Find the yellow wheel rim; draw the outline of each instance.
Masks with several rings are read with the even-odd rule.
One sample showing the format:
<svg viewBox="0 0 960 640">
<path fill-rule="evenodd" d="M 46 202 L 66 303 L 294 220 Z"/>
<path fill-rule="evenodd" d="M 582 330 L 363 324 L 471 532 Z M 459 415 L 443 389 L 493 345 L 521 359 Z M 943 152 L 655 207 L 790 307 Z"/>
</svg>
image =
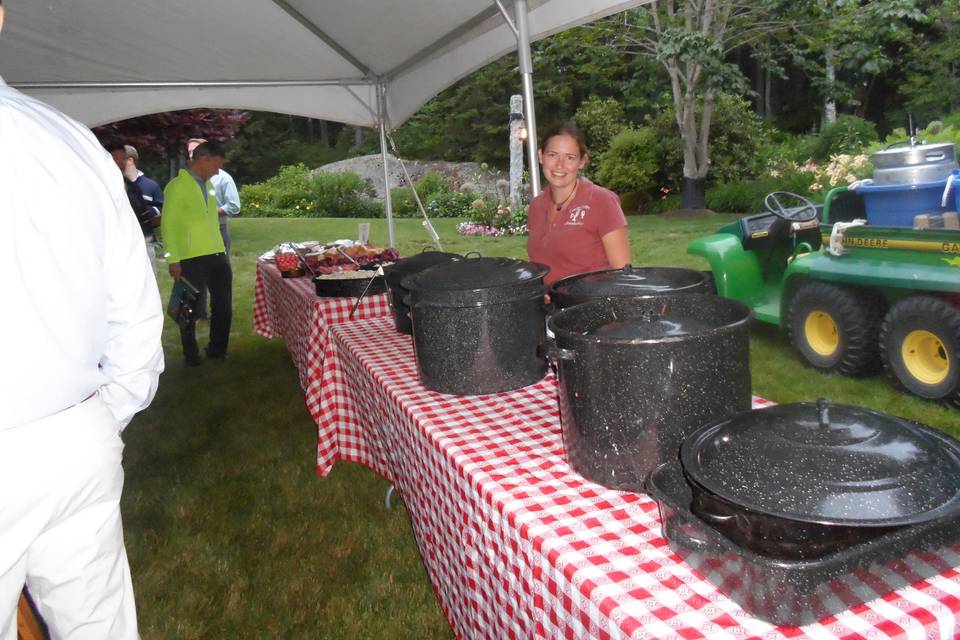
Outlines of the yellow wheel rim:
<svg viewBox="0 0 960 640">
<path fill-rule="evenodd" d="M 804 327 L 805 338 L 812 350 L 821 356 L 828 357 L 835 353 L 839 345 L 839 335 L 837 324 L 829 314 L 820 310 L 814 310 L 806 316 Z"/>
<path fill-rule="evenodd" d="M 949 373 L 950 365 L 945 346 L 938 336 L 931 332 L 924 330 L 914 330 L 907 335 L 902 344 L 901 351 L 902 358 L 906 368 L 913 377 L 925 384 L 934 385 L 942 383 Z"/>
</svg>

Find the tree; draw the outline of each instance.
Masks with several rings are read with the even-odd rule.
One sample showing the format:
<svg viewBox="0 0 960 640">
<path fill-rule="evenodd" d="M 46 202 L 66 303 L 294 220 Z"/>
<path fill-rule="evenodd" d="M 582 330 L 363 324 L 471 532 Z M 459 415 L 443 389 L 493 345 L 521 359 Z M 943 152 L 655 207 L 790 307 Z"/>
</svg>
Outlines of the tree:
<svg viewBox="0 0 960 640">
<path fill-rule="evenodd" d="M 907 106 L 915 112 L 921 122 L 943 117 L 950 112 L 960 108 L 960 0 L 943 0 L 932 4 L 928 9 L 929 23 L 921 34 L 922 47 L 913 47 L 905 57 L 906 77 L 901 89 L 907 101 Z"/>
<path fill-rule="evenodd" d="M 227 169 L 238 183 L 250 184 L 263 181 L 277 174 L 282 166 L 304 163 L 311 168 L 346 158 L 352 141 L 352 128 L 343 124 L 284 114 L 268 112 L 252 112 L 250 117 L 227 146 Z M 331 147 L 331 141 L 339 138 L 344 131 L 350 134 L 350 142 L 336 149 Z M 319 128 L 319 141 L 316 135 Z"/>
<path fill-rule="evenodd" d="M 781 10 L 794 27 L 791 40 L 786 43 L 797 60 L 810 76 L 823 99 L 823 125 L 837 121 L 837 104 L 861 105 L 873 82 L 894 64 L 893 54 L 909 45 L 914 35 L 913 24 L 924 22 L 926 18 L 918 6 L 918 0 L 792 0 L 781 5 Z"/>
<path fill-rule="evenodd" d="M 224 142 L 232 139 L 241 127 L 249 118 L 249 114 L 244 111 L 216 109 L 193 109 L 146 115 L 120 121 L 95 128 L 94 132 L 100 140 L 117 141 L 135 146 L 141 154 L 152 153 L 169 160 L 171 178 L 181 154 L 185 151 L 185 141 L 193 136 Z"/>
<path fill-rule="evenodd" d="M 550 36 L 532 45 L 537 123 L 541 131 L 572 116 L 588 97 L 614 98 L 621 104 L 629 119 L 636 121 L 658 102 L 664 83 L 653 62 L 637 59 L 625 53 L 621 45 L 626 28 L 621 18 L 611 17 Z M 520 92 L 520 78 L 516 54 L 509 54 L 470 75 L 431 100 L 395 133 L 400 154 L 412 158 L 437 158 L 486 161 L 498 166 L 505 166 L 508 160 L 506 143 L 509 97 Z"/>
<path fill-rule="evenodd" d="M 679 129 L 683 154 L 683 178 L 681 192 L 681 207 L 689 209 L 705 208 L 705 182 L 710 166 L 709 148 L 711 123 L 718 90 L 725 89 L 742 94 L 748 91 L 745 78 L 737 66 L 725 61 L 734 50 L 767 37 L 770 33 L 784 29 L 784 24 L 771 10 L 771 5 L 761 0 L 654 0 L 651 4 L 626 12 L 625 19 L 632 29 L 626 37 L 629 53 L 652 57 L 662 64 L 669 76 L 676 122 Z"/>
</svg>

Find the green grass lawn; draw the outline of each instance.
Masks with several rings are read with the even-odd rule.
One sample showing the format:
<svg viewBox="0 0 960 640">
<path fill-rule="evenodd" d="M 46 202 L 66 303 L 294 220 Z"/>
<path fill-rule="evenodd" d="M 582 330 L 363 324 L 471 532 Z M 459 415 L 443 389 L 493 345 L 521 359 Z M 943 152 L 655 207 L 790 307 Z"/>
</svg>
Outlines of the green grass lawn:
<svg viewBox="0 0 960 640">
<path fill-rule="evenodd" d="M 182 364 L 177 328 L 168 321 L 164 334 L 167 368 L 152 406 L 134 419 L 125 433 L 127 482 L 123 505 L 127 544 L 136 590 L 143 638 L 450 638 L 451 633 L 422 567 L 402 503 L 387 512 L 382 505 L 387 483 L 364 466 L 340 463 L 325 480 L 314 476 L 315 428 L 305 407 L 296 372 L 281 339 L 266 340 L 252 332 L 252 308 L 256 256 L 282 240 L 355 238 L 358 220 L 300 219 L 241 219 L 233 222 L 234 317 L 229 360 L 187 370 Z M 960 435 L 960 412 L 899 393 L 883 376 L 855 379 L 821 374 L 801 364 L 780 329 L 755 325 L 751 345 L 754 392 L 777 402 L 808 401 L 824 396 L 833 401 L 857 404 L 908 417 Z M 630 218 L 634 264 L 704 267 L 699 258 L 685 255 L 686 243 L 732 219 L 732 215 L 699 219 Z M 487 256 L 525 256 L 525 238 L 457 237 L 452 219 L 435 221 L 446 250 L 461 252 L 476 250 Z M 400 220 L 397 225 L 397 245 L 405 256 L 431 243 L 417 220 Z M 372 221 L 372 241 L 386 245 L 385 221 Z M 160 273 L 161 294 L 169 295 L 170 277 Z M 207 325 L 200 325 L 200 344 L 205 345 Z"/>
</svg>

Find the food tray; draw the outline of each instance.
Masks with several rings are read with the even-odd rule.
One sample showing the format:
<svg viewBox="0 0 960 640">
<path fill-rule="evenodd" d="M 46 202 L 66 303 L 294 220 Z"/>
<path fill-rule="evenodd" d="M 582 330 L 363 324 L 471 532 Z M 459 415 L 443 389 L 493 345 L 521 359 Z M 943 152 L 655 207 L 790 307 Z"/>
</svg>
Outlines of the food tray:
<svg viewBox="0 0 960 640">
<path fill-rule="evenodd" d="M 304 276 L 306 273 L 304 269 L 301 266 L 300 268 L 289 270 L 280 270 L 280 273 L 283 278 L 295 278 Z"/>
<path fill-rule="evenodd" d="M 371 284 L 365 295 L 375 295 L 387 292 L 387 284 L 384 278 L 380 276 L 374 276 L 371 283 L 371 278 L 320 278 L 314 275 L 313 280 L 315 285 L 316 295 L 320 297 L 359 297 L 364 291 L 368 284 Z"/>
<path fill-rule="evenodd" d="M 902 574 L 904 561 L 910 566 L 909 574 L 916 580 L 931 578 L 939 572 L 931 564 L 912 555 L 918 553 L 951 556 L 960 551 L 960 546 L 947 553 L 943 546 L 956 545 L 960 532 L 960 518 L 956 517 L 903 528 L 875 539 L 811 560 L 778 560 L 755 554 L 735 544 L 691 513 L 692 491 L 683 476 L 679 460 L 661 464 L 646 480 L 646 491 L 659 503 L 662 532 L 671 549 L 719 590 L 752 615 L 778 625 L 801 626 L 848 609 L 910 584 Z"/>
</svg>

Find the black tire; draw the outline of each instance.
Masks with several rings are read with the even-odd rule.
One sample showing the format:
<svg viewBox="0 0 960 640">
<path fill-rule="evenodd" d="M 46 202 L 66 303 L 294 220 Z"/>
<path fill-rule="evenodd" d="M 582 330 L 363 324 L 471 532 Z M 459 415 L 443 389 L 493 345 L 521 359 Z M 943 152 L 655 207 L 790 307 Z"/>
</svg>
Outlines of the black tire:
<svg viewBox="0 0 960 640">
<path fill-rule="evenodd" d="M 933 296 L 914 296 L 900 301 L 891 307 L 882 324 L 880 335 L 881 353 L 885 370 L 900 388 L 923 398 L 945 402 L 953 407 L 960 408 L 960 307 Z"/>
<path fill-rule="evenodd" d="M 883 300 L 874 294 L 854 288 L 819 282 L 811 282 L 800 286 L 790 302 L 787 321 L 791 342 L 807 363 L 821 371 L 849 375 L 859 375 L 877 371 L 881 367 L 877 346 L 880 322 L 883 315 Z"/>
</svg>

